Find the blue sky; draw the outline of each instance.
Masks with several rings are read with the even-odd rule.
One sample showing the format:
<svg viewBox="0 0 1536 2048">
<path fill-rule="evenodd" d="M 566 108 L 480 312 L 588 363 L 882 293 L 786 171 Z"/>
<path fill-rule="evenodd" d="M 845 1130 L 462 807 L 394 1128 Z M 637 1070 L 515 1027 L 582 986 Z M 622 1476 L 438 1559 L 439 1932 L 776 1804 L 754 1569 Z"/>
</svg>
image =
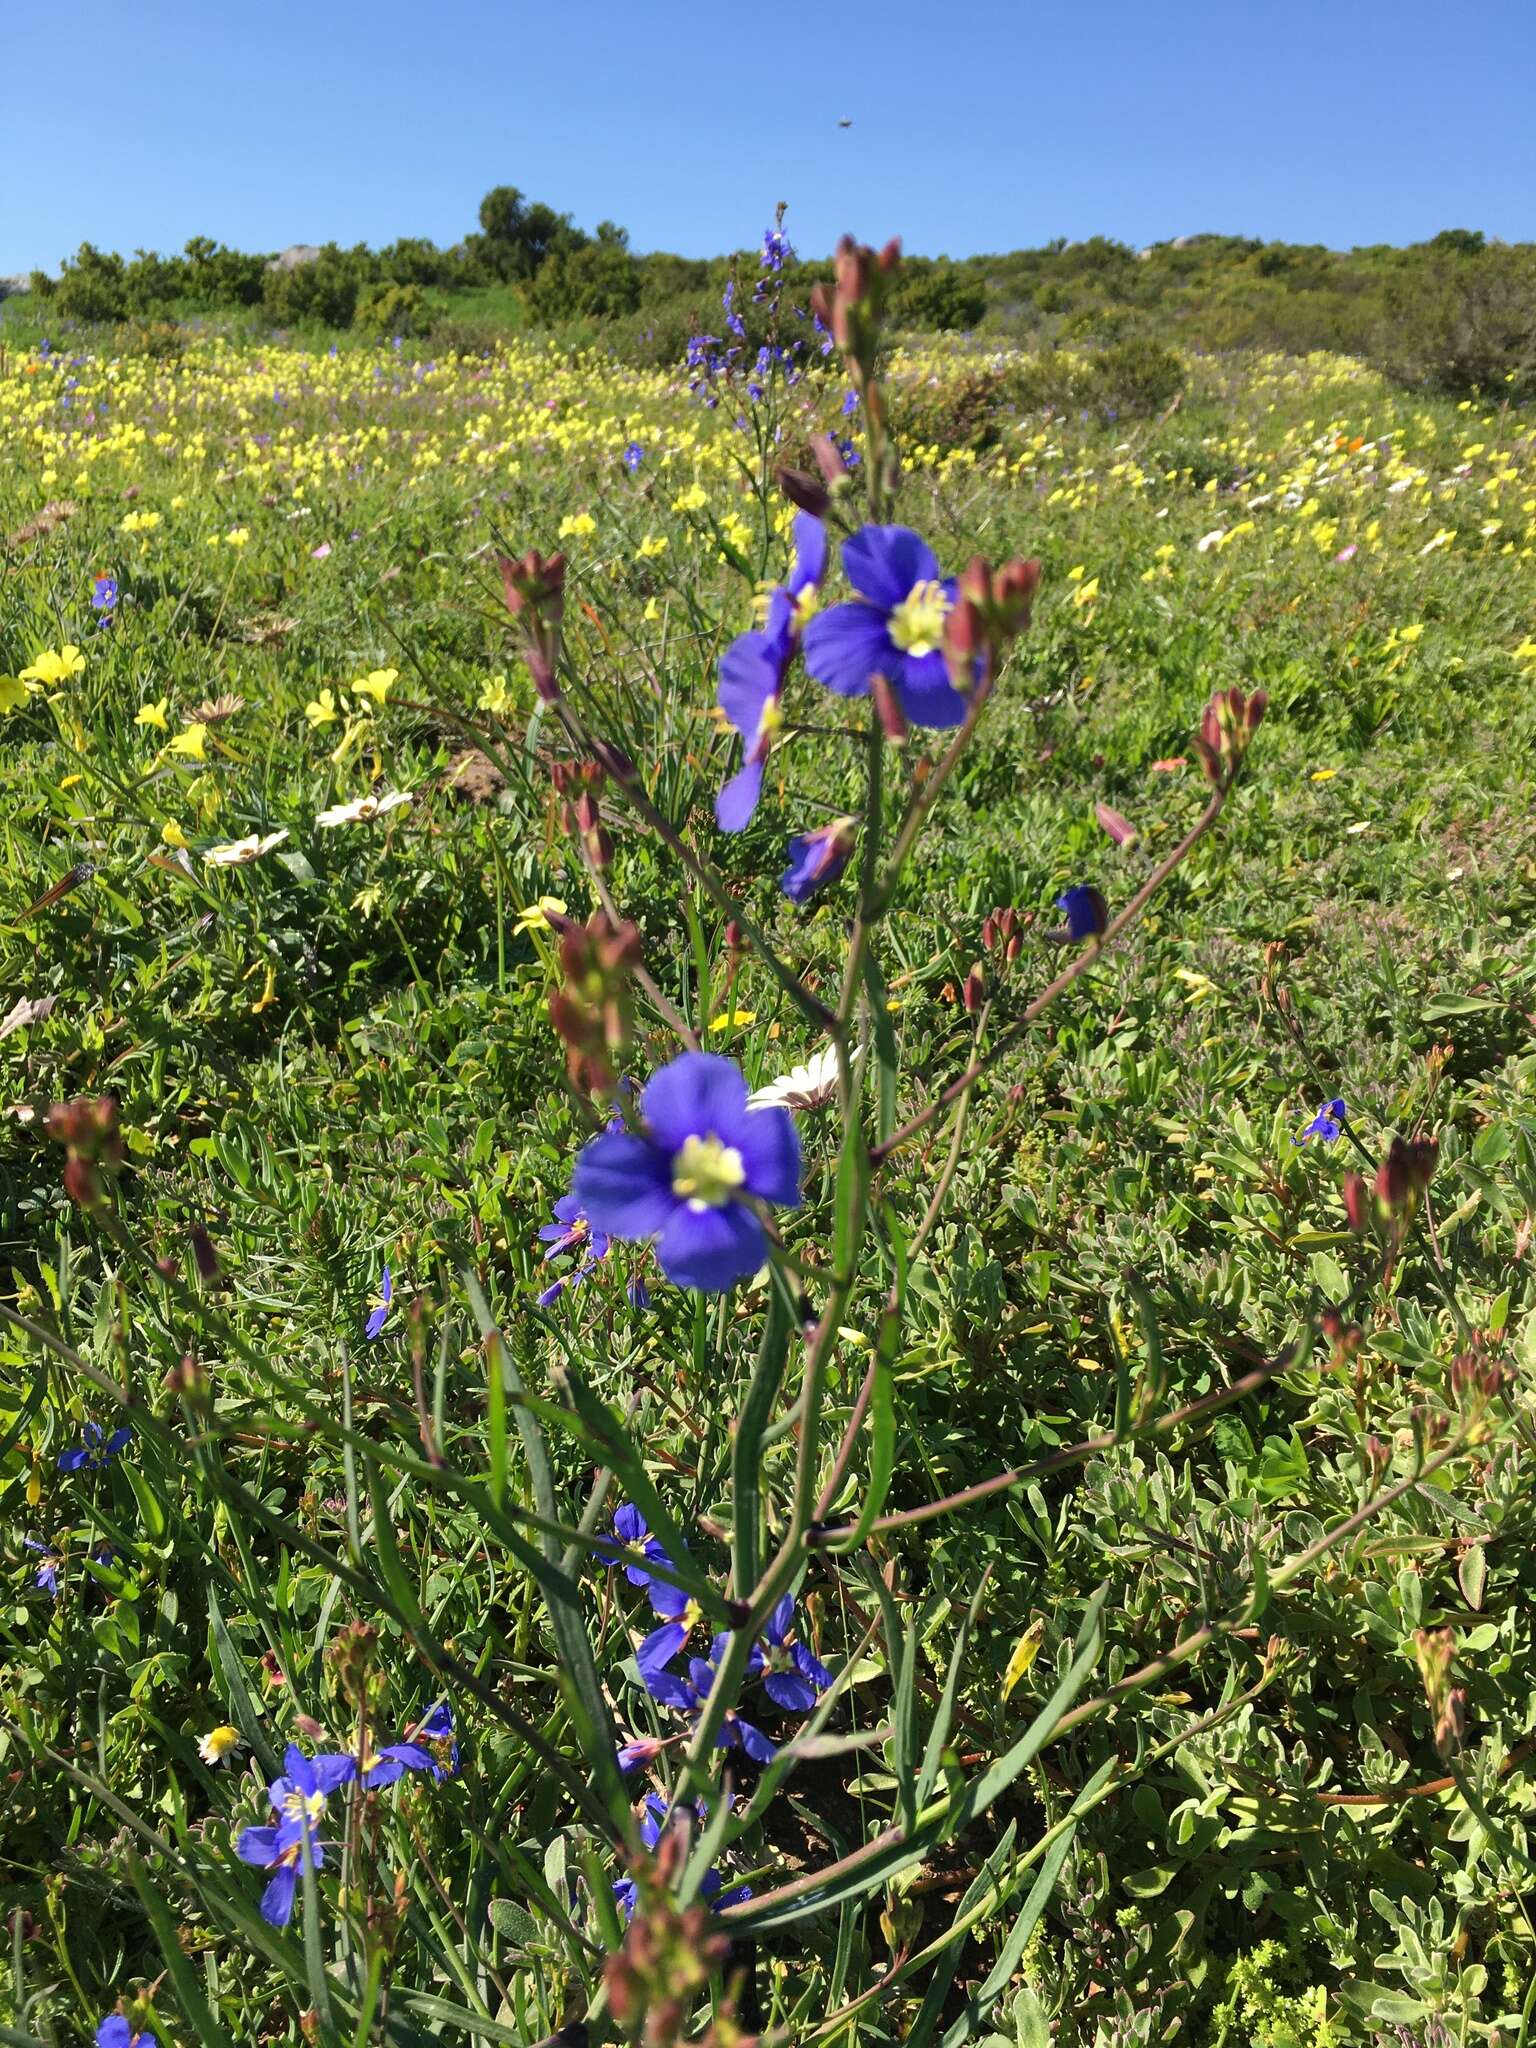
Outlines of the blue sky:
<svg viewBox="0 0 1536 2048">
<path fill-rule="evenodd" d="M 845 226 L 876 243 L 895 231 L 915 253 L 971 253 L 1107 233 L 1135 244 L 1207 229 L 1335 245 L 1420 239 L 1447 225 L 1473 226 L 1508 239 L 1536 239 L 1536 4 L 1506 0 L 1451 9 L 1417 0 L 1249 0 L 1053 6 L 1005 3 L 672 7 L 590 0 L 534 6 L 482 0 L 208 6 L 207 0 L 79 0 L 66 12 L 19 4 L 8 11 L 7 176 L 0 187 L 0 273 L 56 264 L 80 243 L 173 250 L 199 232 L 248 249 L 324 240 L 383 242 L 411 232 L 448 244 L 472 227 L 481 193 L 507 181 L 593 225 L 607 215 L 629 227 L 634 247 L 706 254 L 753 243 L 782 197 L 793 241 L 808 255 L 825 252 Z"/>
</svg>

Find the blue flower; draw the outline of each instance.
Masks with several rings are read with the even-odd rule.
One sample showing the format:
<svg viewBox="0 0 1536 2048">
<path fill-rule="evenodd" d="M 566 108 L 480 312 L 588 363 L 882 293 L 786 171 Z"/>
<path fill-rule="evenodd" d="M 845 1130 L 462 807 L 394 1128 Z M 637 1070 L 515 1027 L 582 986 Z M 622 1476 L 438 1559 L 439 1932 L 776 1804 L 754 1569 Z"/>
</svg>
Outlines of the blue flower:
<svg viewBox="0 0 1536 2048">
<path fill-rule="evenodd" d="M 640 1099 L 644 1134 L 608 1131 L 590 1141 L 577 1160 L 572 1189 L 595 1229 L 625 1241 L 654 1238 L 662 1270 L 677 1286 L 720 1292 L 754 1273 L 766 1257 L 766 1235 L 753 1200 L 794 1208 L 800 1201 L 800 1146 L 791 1115 L 782 1109 L 750 1110 L 745 1080 L 735 1062 L 718 1055 L 688 1051 L 654 1075 Z"/>
<path fill-rule="evenodd" d="M 966 715 L 967 697 L 954 687 L 943 652 L 944 626 L 955 601 L 955 581 L 942 578 L 934 553 L 916 533 L 906 527 L 866 525 L 843 544 L 842 560 L 856 598 L 818 615 L 805 629 L 806 668 L 815 679 L 842 696 L 866 696 L 876 673 L 887 676 L 910 723 L 934 728 L 958 725 Z"/>
<path fill-rule="evenodd" d="M 126 2017 L 119 2012 L 102 2019 L 98 2026 L 95 2037 L 97 2048 L 158 2048 L 157 2036 L 150 2030 L 134 2031 Z"/>
<path fill-rule="evenodd" d="M 804 904 L 839 878 L 845 867 L 856 839 L 856 819 L 844 817 L 790 840 L 787 850 L 787 865 L 780 879 L 781 890 L 795 903 Z"/>
<path fill-rule="evenodd" d="M 581 1204 L 573 1193 L 568 1193 L 554 1203 L 552 1222 L 541 1227 L 537 1237 L 549 1247 L 544 1254 L 545 1262 L 566 1252 L 584 1250 L 584 1254 L 572 1271 L 561 1276 L 537 1297 L 539 1307 L 551 1306 L 566 1289 L 578 1286 L 594 1271 L 598 1262 L 607 1257 L 611 1244 L 610 1236 L 592 1230 Z M 608 1129 L 623 1128 L 622 1117 L 610 1121 Z"/>
<path fill-rule="evenodd" d="M 653 1791 L 646 1793 L 637 1812 L 641 1839 L 646 1849 L 655 1852 L 667 1822 L 668 1806 L 660 1794 Z M 752 1897 L 751 1888 L 743 1884 L 726 1893 L 722 1888 L 723 1879 L 711 1868 L 700 1882 L 700 1894 L 706 1902 L 720 1908 Z M 631 1919 L 639 1903 L 638 1886 L 634 1878 L 626 1876 L 613 1883 L 613 1895 L 626 1922 Z"/>
<path fill-rule="evenodd" d="M 108 574 L 95 578 L 91 602 L 92 608 L 105 614 L 111 614 L 118 603 L 119 589 L 118 580 Z"/>
<path fill-rule="evenodd" d="M 1100 891 L 1092 885 L 1073 885 L 1055 899 L 1057 908 L 1065 914 L 1069 936 L 1079 941 L 1102 934 L 1108 925 L 1108 908 Z"/>
<path fill-rule="evenodd" d="M 754 1644 L 749 1671 L 764 1672 L 763 1688 L 770 1698 L 785 1711 L 805 1713 L 811 1710 L 819 1694 L 832 1684 L 832 1675 L 794 1632 L 795 1603 L 792 1594 L 785 1594 L 773 1609 L 764 1628 L 764 1648 Z"/>
<path fill-rule="evenodd" d="M 31 1537 L 23 1537 L 23 1543 L 27 1549 L 42 1556 L 44 1562 L 35 1570 L 35 1585 L 56 1600 L 59 1596 L 58 1578 L 61 1560 L 58 1554 L 47 1544 Z"/>
<path fill-rule="evenodd" d="M 793 256 L 793 251 L 785 234 L 778 228 L 770 228 L 764 232 L 760 262 L 764 271 L 781 272 L 785 262 Z"/>
<path fill-rule="evenodd" d="M 269 1802 L 278 1819 L 277 1825 L 245 1827 L 237 1839 L 234 1852 L 242 1861 L 274 1871 L 259 1905 L 263 1917 L 273 1927 L 285 1927 L 291 1917 L 301 1864 L 306 1851 L 316 1870 L 324 1866 L 324 1849 L 314 1832 L 324 1815 L 329 1796 L 357 1775 L 355 1758 L 337 1753 L 307 1757 L 291 1743 L 284 1753 L 285 1772 L 268 1787 Z"/>
<path fill-rule="evenodd" d="M 632 474 L 640 468 L 646 452 L 638 442 L 631 440 L 623 449 L 621 459 L 625 468 Z"/>
<path fill-rule="evenodd" d="M 717 1666 L 728 1637 L 722 1634 L 713 1639 L 709 1661 L 695 1656 L 688 1660 L 687 1675 L 671 1671 L 653 1655 L 647 1663 L 640 1663 L 646 1648 L 643 1644 L 637 1658 L 648 1693 L 660 1704 L 669 1706 L 695 1720 L 702 1711 L 715 1680 Z M 777 1753 L 775 1745 L 764 1733 L 734 1710 L 728 1708 L 716 1739 L 716 1748 L 735 1747 L 757 1762 L 770 1762 Z M 655 1638 L 665 1633 L 656 1630 Z"/>
<path fill-rule="evenodd" d="M 392 1301 L 392 1278 L 389 1266 L 385 1264 L 382 1270 L 381 1282 L 378 1296 L 367 1319 L 365 1327 L 365 1337 L 370 1340 L 377 1339 L 381 1335 L 387 1321 Z"/>
<path fill-rule="evenodd" d="M 826 532 L 820 519 L 801 512 L 794 521 L 794 558 L 788 578 L 770 593 L 764 627 L 738 636 L 723 655 L 719 667 L 718 703 L 726 718 L 744 741 L 743 766 L 723 787 L 716 800 L 716 819 L 722 831 L 739 832 L 750 822 L 760 798 L 765 765 L 780 727 L 782 686 L 799 634 L 812 612 L 826 565 Z"/>
<path fill-rule="evenodd" d="M 396 1782 L 406 1771 L 426 1771 L 439 1783 L 448 1775 L 457 1775 L 460 1767 L 460 1754 L 455 1735 L 451 1706 L 442 1700 L 397 1743 L 380 1748 L 362 1773 L 365 1789 L 378 1790 Z M 428 1744 L 450 1746 L 449 1767 L 445 1769 Z"/>
<path fill-rule="evenodd" d="M 625 1557 L 615 1548 L 600 1544 L 596 1554 L 609 1569 L 622 1564 L 627 1580 L 635 1586 L 645 1588 L 653 1612 L 664 1619 L 675 1621 L 691 1611 L 690 1626 L 699 1616 L 698 1608 L 681 1588 Z M 647 1523 L 638 1508 L 626 1502 L 615 1511 L 612 1524 L 616 1536 L 625 1549 L 640 1552 L 646 1559 L 670 1566 L 672 1562 L 659 1540 L 650 1534 Z M 683 1639 L 681 1634 L 673 1648 L 680 1647 Z"/>
<path fill-rule="evenodd" d="M 118 1455 L 131 1439 L 133 1430 L 125 1425 L 106 1438 L 100 1425 L 88 1421 L 83 1428 L 83 1444 L 61 1453 L 57 1461 L 59 1470 L 70 1472 L 82 1470 L 95 1471 L 103 1468 Z"/>
<path fill-rule="evenodd" d="M 1310 1124 L 1305 1127 L 1300 1134 L 1301 1142 L 1314 1136 L 1326 1143 L 1332 1143 L 1341 1136 L 1347 1116 L 1346 1102 L 1341 1098 L 1332 1098 L 1323 1104 Z"/>
</svg>

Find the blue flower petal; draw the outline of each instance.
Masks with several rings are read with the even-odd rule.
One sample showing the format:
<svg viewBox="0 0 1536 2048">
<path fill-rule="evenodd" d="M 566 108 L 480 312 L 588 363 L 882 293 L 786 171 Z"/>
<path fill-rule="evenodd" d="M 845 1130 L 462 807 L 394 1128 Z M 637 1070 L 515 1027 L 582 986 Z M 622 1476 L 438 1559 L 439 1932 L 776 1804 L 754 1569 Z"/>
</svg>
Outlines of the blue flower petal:
<svg viewBox="0 0 1536 2048">
<path fill-rule="evenodd" d="M 276 1859 L 280 1849 L 279 1837 L 282 1831 L 276 1826 L 249 1826 L 242 1830 L 235 1842 L 235 1854 L 242 1861 L 262 1867 L 270 1866 Z"/>
<path fill-rule="evenodd" d="M 298 1871 L 296 1865 L 288 1865 L 276 1872 L 264 1891 L 260 1904 L 261 1915 L 272 1927 L 284 1928 L 291 1918 L 298 1879 Z"/>
<path fill-rule="evenodd" d="M 795 1207 L 800 1200 L 801 1146 L 791 1113 L 784 1108 L 767 1108 L 749 1113 L 739 1136 L 734 1141 L 742 1159 L 745 1172 L 745 1186 L 750 1193 L 778 1206 Z"/>
<path fill-rule="evenodd" d="M 667 1278 L 680 1287 L 709 1292 L 723 1291 L 756 1272 L 766 1258 L 766 1238 L 761 1222 L 751 1210 L 737 1202 L 700 1211 L 680 1205 L 657 1242 L 657 1257 Z"/>
<path fill-rule="evenodd" d="M 95 2036 L 97 2048 L 131 2048 L 133 2038 L 128 2020 L 120 2014 L 115 2014 L 101 2020 Z"/>
<path fill-rule="evenodd" d="M 328 1796 L 356 1776 L 357 1767 L 355 1758 L 349 1755 L 332 1753 L 315 1756 L 311 1761 L 315 1789 Z"/>
<path fill-rule="evenodd" d="M 668 1621 L 645 1636 L 636 1653 L 636 1664 L 643 1683 L 656 1697 L 654 1682 L 686 1642 L 689 1630 L 679 1621 Z"/>
<path fill-rule="evenodd" d="M 886 613 L 907 598 L 917 583 L 940 579 L 939 565 L 930 547 L 911 529 L 896 525 L 866 525 L 844 543 L 842 553 L 843 565 L 851 586 Z"/>
<path fill-rule="evenodd" d="M 593 1224 L 618 1239 L 637 1239 L 652 1236 L 663 1228 L 678 1205 L 671 1184 L 671 1168 L 668 1154 L 644 1139 L 626 1132 L 604 1132 L 589 1142 L 577 1159 L 572 1186 Z"/>
<path fill-rule="evenodd" d="M 810 1683 L 796 1672 L 780 1671 L 768 1675 L 763 1682 L 764 1690 L 775 1703 L 787 1711 L 801 1713 L 809 1712 L 816 1702 L 816 1692 Z"/>
<path fill-rule="evenodd" d="M 766 633 L 752 632 L 737 636 L 720 660 L 717 701 L 734 729 L 750 742 L 760 729 L 764 709 L 779 690 L 783 665 L 777 648 Z"/>
<path fill-rule="evenodd" d="M 815 615 L 806 626 L 803 645 L 806 669 L 813 678 L 839 695 L 853 697 L 867 695 L 874 673 L 890 673 L 900 658 L 889 636 L 885 614 L 870 604 L 854 602 L 837 605 Z"/>
<path fill-rule="evenodd" d="M 935 652 L 919 657 L 903 654 L 896 665 L 892 680 L 903 711 L 911 724 L 931 728 L 951 728 L 963 722 L 970 701 L 968 696 L 954 688 L 942 653 Z"/>
<path fill-rule="evenodd" d="M 723 1055 L 691 1052 L 680 1054 L 651 1078 L 642 1095 L 641 1112 L 658 1145 L 671 1155 L 680 1150 L 689 1137 L 713 1135 L 734 1146 L 748 1119 L 746 1082 L 737 1063 Z"/>
<path fill-rule="evenodd" d="M 715 806 L 717 824 L 722 831 L 735 833 L 745 829 L 752 819 L 760 799 L 764 775 L 764 761 L 749 759 L 737 773 L 728 780 L 718 793 Z"/>
<path fill-rule="evenodd" d="M 771 1761 L 777 1753 L 776 1747 L 772 1741 L 752 1724 L 735 1715 L 728 1723 L 739 1745 L 749 1757 L 756 1761 L 764 1763 Z"/>
<path fill-rule="evenodd" d="M 795 596 L 811 585 L 821 583 L 825 573 L 827 557 L 827 534 L 823 521 L 811 513 L 802 512 L 796 515 L 793 525 L 794 562 L 788 581 L 788 590 Z"/>
</svg>

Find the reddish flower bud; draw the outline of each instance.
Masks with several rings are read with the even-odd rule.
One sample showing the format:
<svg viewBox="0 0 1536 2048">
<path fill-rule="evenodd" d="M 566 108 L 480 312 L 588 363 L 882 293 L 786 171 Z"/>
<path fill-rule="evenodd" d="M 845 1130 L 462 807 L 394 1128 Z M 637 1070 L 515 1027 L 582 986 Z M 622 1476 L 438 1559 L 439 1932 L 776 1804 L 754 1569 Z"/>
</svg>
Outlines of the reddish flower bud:
<svg viewBox="0 0 1536 2048">
<path fill-rule="evenodd" d="M 1363 1178 L 1357 1173 L 1349 1173 L 1343 1182 L 1342 1196 L 1350 1227 L 1357 1232 L 1363 1232 L 1369 1227 L 1370 1217 L 1369 1194 Z"/>
<path fill-rule="evenodd" d="M 908 732 L 907 722 L 898 697 L 889 679 L 877 672 L 871 679 L 871 695 L 885 736 L 892 744 L 900 745 L 905 742 Z"/>
<path fill-rule="evenodd" d="M 1095 805 L 1096 818 L 1101 827 L 1117 846 L 1123 847 L 1133 844 L 1139 835 L 1136 827 L 1119 812 L 1107 804 L 1100 802 Z"/>
<path fill-rule="evenodd" d="M 800 509 L 818 518 L 824 517 L 830 505 L 830 495 L 824 484 L 806 471 L 785 466 L 775 470 L 776 481 L 782 494 Z"/>
<path fill-rule="evenodd" d="M 985 993 L 985 971 L 981 961 L 976 961 L 966 975 L 962 991 L 963 1005 L 968 1014 L 975 1014 L 981 1007 Z"/>
<path fill-rule="evenodd" d="M 846 463 L 835 442 L 827 434 L 816 434 L 810 442 L 817 463 L 828 486 L 833 490 L 847 481 L 849 474 Z"/>
</svg>

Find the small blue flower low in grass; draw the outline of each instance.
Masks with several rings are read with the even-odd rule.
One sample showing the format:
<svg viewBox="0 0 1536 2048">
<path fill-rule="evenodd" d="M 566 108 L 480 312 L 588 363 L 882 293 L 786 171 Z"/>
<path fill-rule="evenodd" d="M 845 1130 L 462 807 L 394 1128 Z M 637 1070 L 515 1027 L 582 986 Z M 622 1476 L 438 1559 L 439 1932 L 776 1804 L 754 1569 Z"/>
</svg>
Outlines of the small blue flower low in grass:
<svg viewBox="0 0 1536 2048">
<path fill-rule="evenodd" d="M 1056 898 L 1056 907 L 1064 913 L 1070 939 L 1081 941 L 1102 934 L 1108 923 L 1108 907 L 1102 894 L 1095 886 L 1078 884 L 1069 888 Z"/>
<path fill-rule="evenodd" d="M 654 1851 L 659 1844 L 667 1823 L 668 1804 L 657 1792 L 647 1792 L 638 1813 L 640 1836 L 647 1850 Z M 752 1898 L 750 1886 L 740 1885 L 726 1891 L 719 1873 L 711 1868 L 700 1882 L 699 1894 L 707 1903 L 717 1907 L 727 1906 Z M 615 1900 L 626 1922 L 631 1919 L 638 1905 L 638 1886 L 633 1878 L 625 1877 L 614 1882 L 612 1887 Z"/>
<path fill-rule="evenodd" d="M 91 603 L 93 609 L 103 614 L 103 622 L 114 612 L 119 596 L 119 587 L 117 579 L 109 575 L 102 575 L 95 578 Z"/>
<path fill-rule="evenodd" d="M 375 1340 L 381 1335 L 388 1319 L 393 1297 L 392 1277 L 390 1267 L 386 1263 L 382 1269 L 379 1293 L 371 1308 L 365 1327 L 365 1337 L 369 1340 Z"/>
<path fill-rule="evenodd" d="M 291 1916 L 306 1847 L 314 1868 L 324 1867 L 324 1849 L 315 1832 L 323 1818 L 329 1796 L 356 1777 L 356 1759 L 339 1753 L 307 1757 L 292 1743 L 285 1749 L 285 1772 L 268 1787 L 268 1799 L 277 1818 L 277 1825 L 246 1827 L 236 1840 L 235 1853 L 242 1861 L 273 1872 L 259 1905 L 263 1918 L 276 1927 L 286 1926 Z"/>
<path fill-rule="evenodd" d="M 1325 1143 L 1333 1143 L 1341 1137 L 1347 1116 L 1346 1102 L 1341 1098 L 1332 1098 L 1324 1103 L 1312 1120 L 1300 1133 L 1301 1142 L 1314 1137 Z"/>
<path fill-rule="evenodd" d="M 611 1241 L 607 1234 L 593 1231 L 581 1203 L 573 1193 L 568 1193 L 554 1203 L 552 1222 L 541 1227 L 537 1237 L 547 1245 L 544 1262 L 568 1252 L 582 1254 L 573 1270 L 559 1277 L 537 1296 L 538 1306 L 549 1307 L 568 1289 L 574 1289 L 590 1276 L 599 1262 L 608 1256 Z"/>
<path fill-rule="evenodd" d="M 126 2017 L 118 2012 L 104 2018 L 98 2026 L 95 2037 L 97 2048 L 158 2048 L 157 2036 L 150 2030 L 135 2031 Z"/>
<path fill-rule="evenodd" d="M 794 1208 L 800 1202 L 800 1145 L 791 1116 L 785 1110 L 748 1108 L 746 1083 L 737 1064 L 723 1056 L 690 1052 L 677 1057 L 651 1079 L 641 1098 L 642 1133 L 607 1131 L 590 1141 L 577 1159 L 572 1190 L 594 1229 L 621 1240 L 655 1239 L 658 1259 L 666 1276 L 680 1287 L 721 1292 L 756 1272 L 766 1256 L 767 1238 L 753 1201 Z"/>
<path fill-rule="evenodd" d="M 845 868 L 856 840 L 857 822 L 853 817 L 842 817 L 790 840 L 787 849 L 787 865 L 780 878 L 780 889 L 796 904 L 805 904 L 838 880 Z"/>
<path fill-rule="evenodd" d="M 83 1443 L 60 1454 L 57 1468 L 67 1472 L 100 1470 L 112 1461 L 132 1439 L 131 1427 L 124 1426 L 107 1436 L 98 1423 L 88 1421 L 82 1431 Z"/>
<path fill-rule="evenodd" d="M 887 677 L 909 722 L 938 729 L 962 723 L 969 699 L 954 687 L 943 651 L 945 624 L 955 602 L 955 581 L 943 577 L 931 548 L 912 530 L 899 526 L 866 525 L 844 543 L 841 558 L 856 598 L 820 613 L 805 627 L 805 659 L 808 672 L 826 687 L 845 698 L 868 695 L 875 674 Z"/>
<path fill-rule="evenodd" d="M 659 1704 L 671 1707 L 694 1720 L 701 1714 L 715 1680 L 717 1666 L 729 1639 L 723 1633 L 713 1640 L 710 1660 L 692 1656 L 688 1661 L 686 1676 L 654 1664 L 640 1667 L 647 1691 Z M 767 1763 L 777 1754 L 776 1747 L 767 1735 L 733 1709 L 727 1709 L 716 1742 L 716 1748 L 738 1748 L 754 1761 Z"/>
<path fill-rule="evenodd" d="M 644 461 L 645 451 L 639 443 L 632 440 L 623 449 L 621 459 L 625 468 L 632 474 L 636 472 Z"/>
<path fill-rule="evenodd" d="M 56 1601 L 59 1596 L 59 1573 L 61 1562 L 59 1555 L 48 1544 L 31 1537 L 23 1537 L 24 1547 L 41 1556 L 43 1561 L 36 1570 L 34 1584 Z"/>
<path fill-rule="evenodd" d="M 451 1709 L 447 1702 L 439 1702 L 400 1742 L 382 1747 L 364 1772 L 363 1781 L 366 1790 L 378 1790 L 395 1782 L 407 1771 L 429 1772 L 436 1783 L 449 1775 L 457 1775 L 460 1761 Z M 451 1745 L 450 1763 L 446 1768 L 428 1745 Z"/>
<path fill-rule="evenodd" d="M 774 1703 L 789 1712 L 810 1712 L 820 1694 L 832 1684 L 832 1675 L 795 1632 L 795 1600 L 789 1593 L 776 1604 L 765 1625 L 762 1644 L 754 1644 L 748 1668 L 750 1676 L 762 1674 L 764 1690 Z"/>
</svg>

